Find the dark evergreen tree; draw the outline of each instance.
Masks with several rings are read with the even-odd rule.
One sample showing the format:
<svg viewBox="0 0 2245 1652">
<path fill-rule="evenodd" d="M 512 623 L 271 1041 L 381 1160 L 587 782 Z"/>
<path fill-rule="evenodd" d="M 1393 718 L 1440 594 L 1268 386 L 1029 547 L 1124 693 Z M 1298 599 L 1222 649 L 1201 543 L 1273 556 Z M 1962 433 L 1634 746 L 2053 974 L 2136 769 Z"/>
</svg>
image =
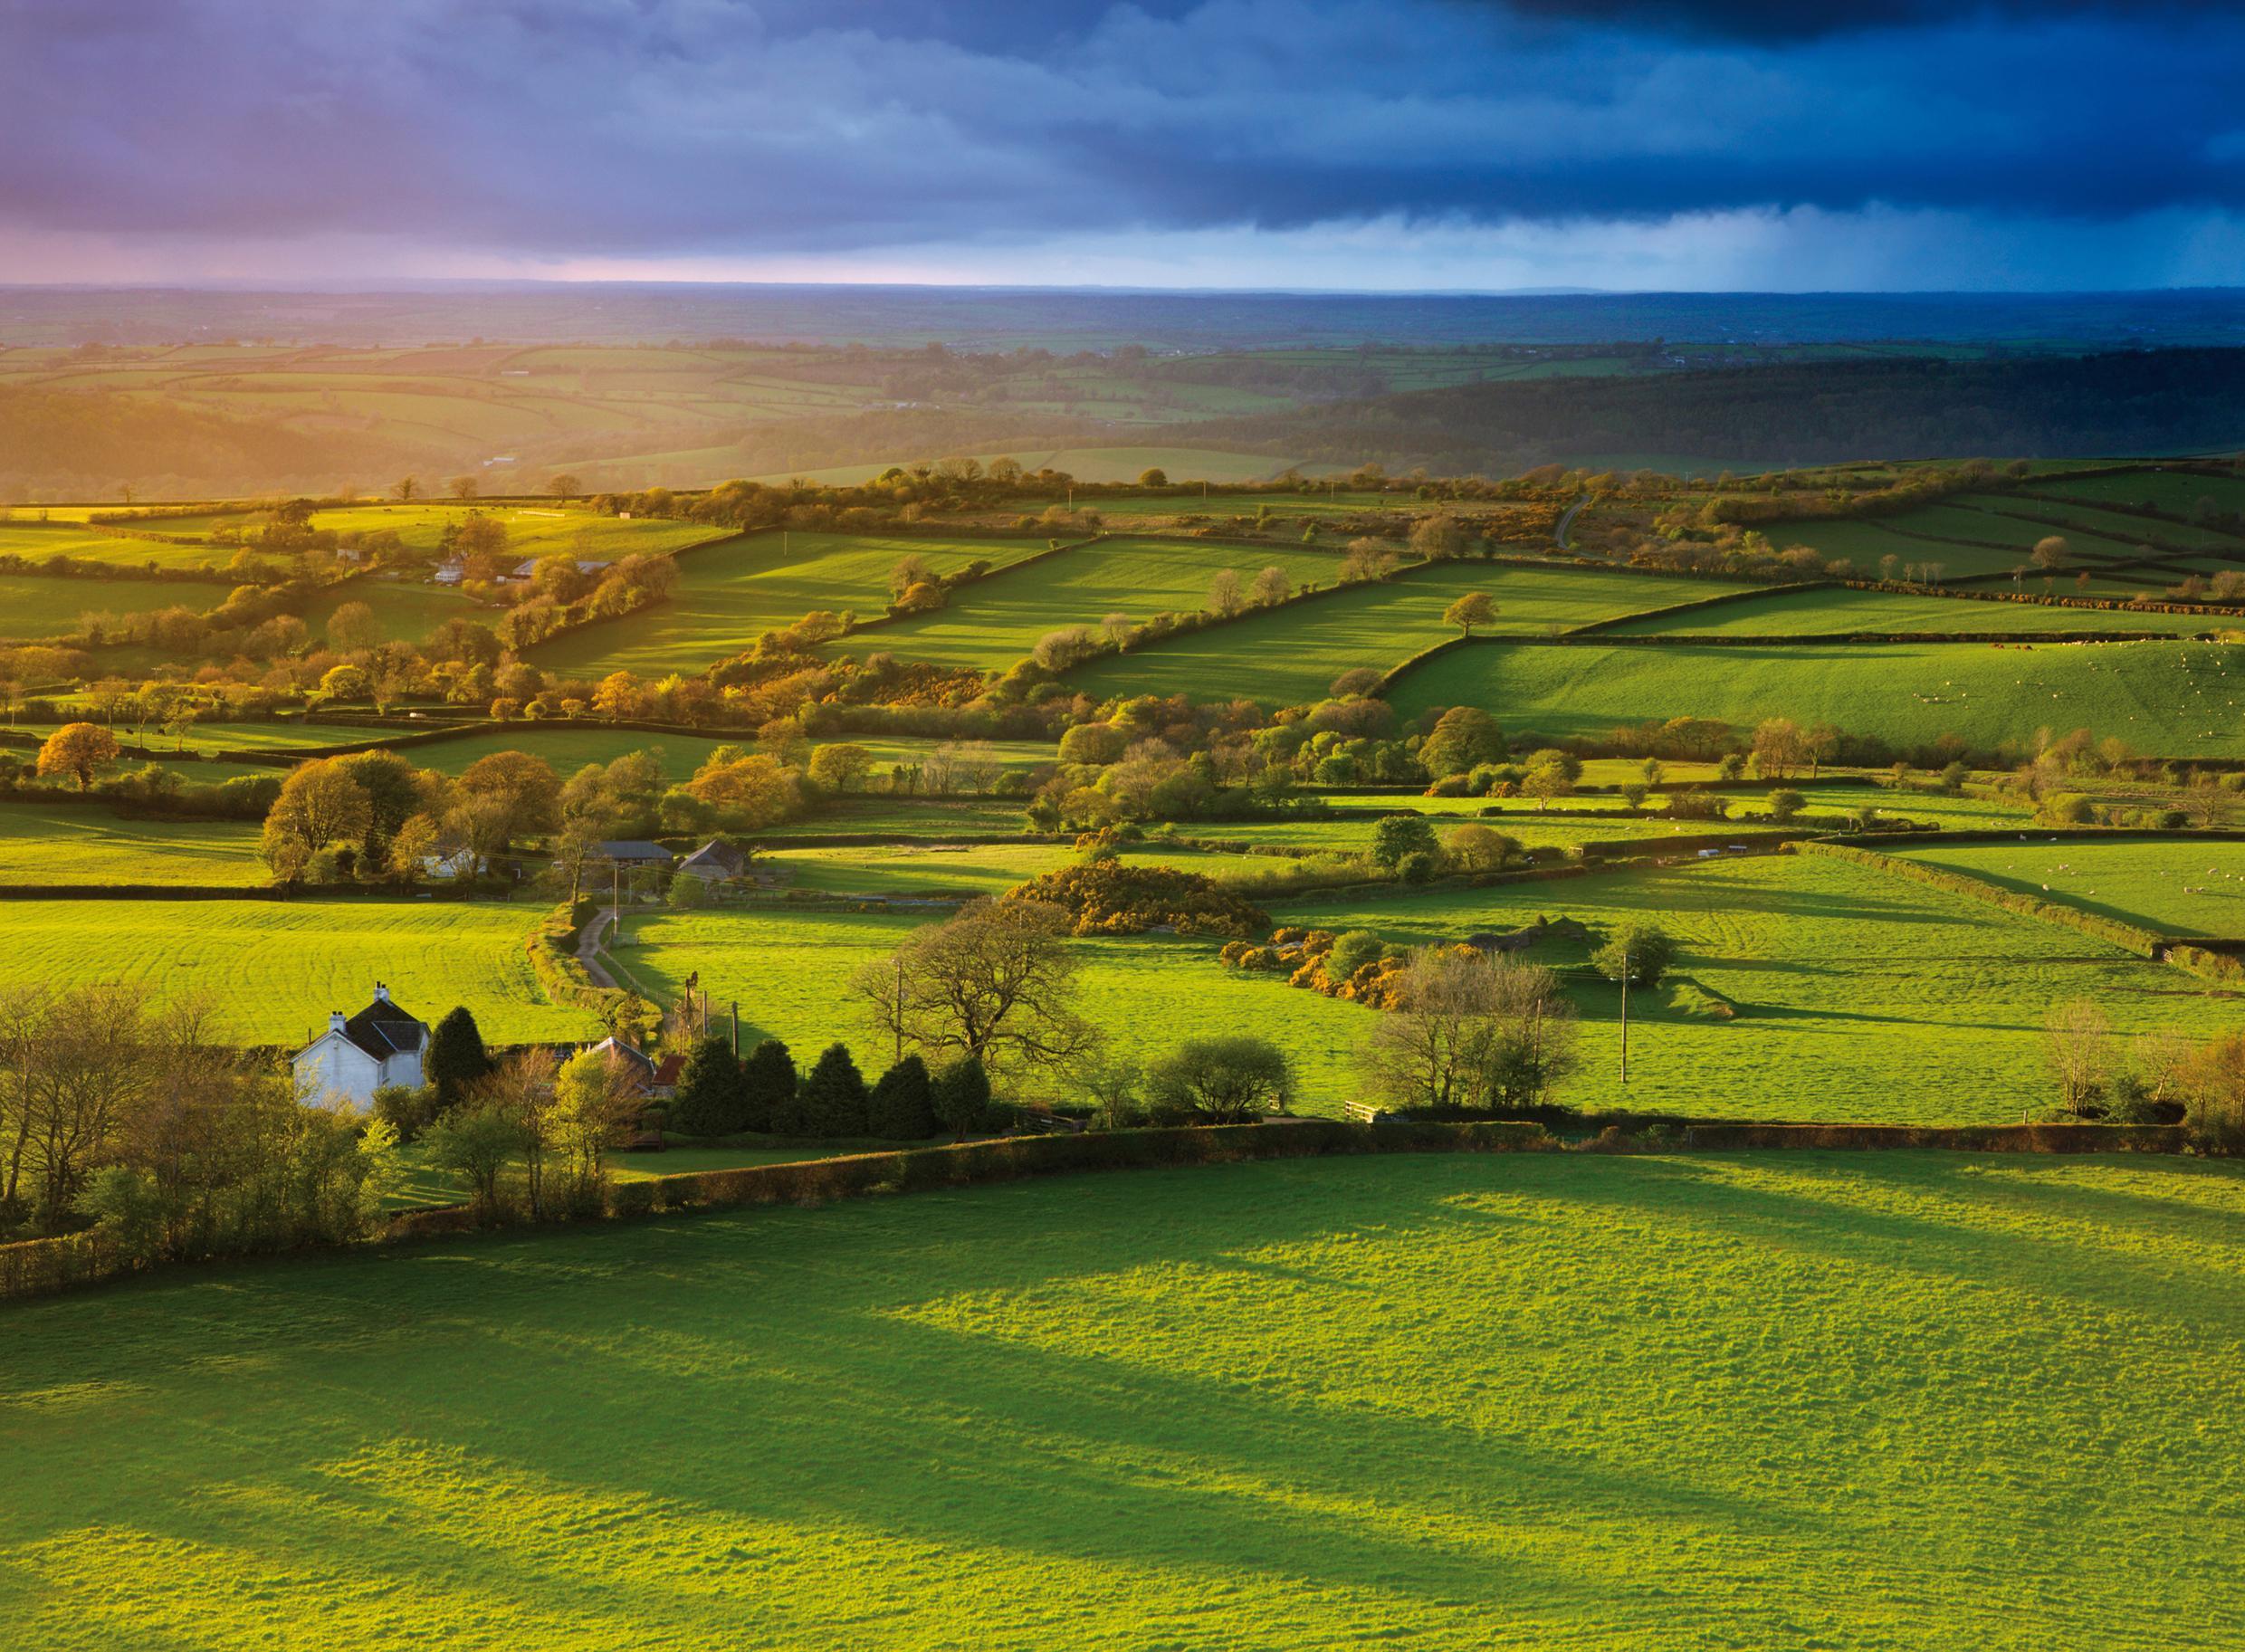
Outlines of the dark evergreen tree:
<svg viewBox="0 0 2245 1652">
<path fill-rule="evenodd" d="M 781 1041 L 768 1039 L 758 1044 L 742 1064 L 741 1093 L 743 1129 L 785 1134 L 798 1133 L 801 1126 L 797 1112 L 798 1074 L 788 1049 Z"/>
<path fill-rule="evenodd" d="M 436 1091 L 439 1110 L 457 1104 L 468 1089 L 489 1074 L 492 1066 L 475 1019 L 463 1005 L 450 1010 L 433 1028 L 423 1055 L 424 1081 Z"/>
<path fill-rule="evenodd" d="M 921 1057 L 910 1054 L 889 1069 L 875 1084 L 867 1102 L 868 1133 L 885 1141 L 918 1141 L 932 1135 L 937 1128 L 931 1076 Z"/>
<path fill-rule="evenodd" d="M 942 1068 L 935 1076 L 932 1087 L 935 1113 L 942 1127 L 961 1137 L 985 1127 L 990 1112 L 991 1091 L 987 1073 L 979 1058 L 971 1055 L 960 1056 Z"/>
<path fill-rule="evenodd" d="M 746 1129 L 747 1107 L 742 1067 L 726 1037 L 711 1036 L 698 1042 L 690 1053 L 668 1112 L 671 1127 L 686 1135 L 711 1137 L 731 1135 Z"/>
<path fill-rule="evenodd" d="M 863 1136 L 867 1131 L 867 1088 L 845 1046 L 836 1043 L 828 1046 L 799 1087 L 796 1103 L 804 1132 L 823 1137 Z"/>
</svg>

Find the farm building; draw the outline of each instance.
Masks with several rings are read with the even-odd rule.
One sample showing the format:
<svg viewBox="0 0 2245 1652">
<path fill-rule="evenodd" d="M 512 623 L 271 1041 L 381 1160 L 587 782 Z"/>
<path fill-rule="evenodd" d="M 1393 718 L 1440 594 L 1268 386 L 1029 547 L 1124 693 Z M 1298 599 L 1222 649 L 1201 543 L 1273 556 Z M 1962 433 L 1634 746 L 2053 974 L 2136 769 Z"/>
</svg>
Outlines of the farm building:
<svg viewBox="0 0 2245 1652">
<path fill-rule="evenodd" d="M 740 850 L 721 841 L 712 840 L 679 863 L 676 870 L 683 874 L 691 874 L 710 882 L 736 882 L 747 874 L 749 857 Z"/>
<path fill-rule="evenodd" d="M 465 560 L 458 558 L 448 558 L 439 564 L 433 576 L 433 582 L 441 585 L 459 585 L 465 576 Z"/>
<path fill-rule="evenodd" d="M 369 1108 L 376 1090 L 390 1085 L 418 1086 L 423 1083 L 422 1056 L 430 1033 L 427 1026 L 392 1001 L 387 985 L 377 982 L 372 1001 L 354 1017 L 331 1011 L 328 1030 L 291 1057 L 298 1095 L 305 1101 L 342 1100 L 361 1110 Z"/>
<path fill-rule="evenodd" d="M 599 851 L 605 859 L 622 865 L 669 867 L 675 856 L 658 844 L 644 840 L 610 840 L 600 843 Z"/>
</svg>

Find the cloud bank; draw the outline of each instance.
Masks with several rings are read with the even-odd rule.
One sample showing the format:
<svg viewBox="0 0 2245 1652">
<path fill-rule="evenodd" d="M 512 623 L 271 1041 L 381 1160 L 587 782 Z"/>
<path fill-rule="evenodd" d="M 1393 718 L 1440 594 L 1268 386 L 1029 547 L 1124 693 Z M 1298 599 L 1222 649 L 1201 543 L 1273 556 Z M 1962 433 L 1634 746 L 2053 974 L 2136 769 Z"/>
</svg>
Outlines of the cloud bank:
<svg viewBox="0 0 2245 1652">
<path fill-rule="evenodd" d="M 0 0 L 0 279 L 540 273 L 1366 287 L 2098 287 L 2233 282 L 2245 236 L 2245 19 L 2217 5 L 1997 4 L 1976 9 L 1906 0 L 1806 6 L 1769 0 L 1224 0 L 1144 5 L 697 0 Z"/>
</svg>

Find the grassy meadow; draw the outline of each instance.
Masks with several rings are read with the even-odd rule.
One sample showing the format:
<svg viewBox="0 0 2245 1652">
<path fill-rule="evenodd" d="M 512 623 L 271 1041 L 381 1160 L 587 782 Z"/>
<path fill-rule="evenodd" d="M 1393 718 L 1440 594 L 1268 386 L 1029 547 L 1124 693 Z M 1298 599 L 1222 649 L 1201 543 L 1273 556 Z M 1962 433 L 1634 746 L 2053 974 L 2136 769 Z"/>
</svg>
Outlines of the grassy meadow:
<svg viewBox="0 0 2245 1652">
<path fill-rule="evenodd" d="M 2027 838 L 1996 844 L 1925 845 L 1898 851 L 1907 859 L 1975 876 L 2002 887 L 2182 938 L 2245 938 L 2245 845 L 2221 840 L 2121 838 L 2111 842 Z"/>
<path fill-rule="evenodd" d="M 253 822 L 128 819 L 95 805 L 52 807 L 0 802 L 0 883 L 59 885 L 72 884 L 255 885 L 269 882 L 270 873 L 257 854 L 261 828 Z"/>
<path fill-rule="evenodd" d="M 1620 725 L 1683 715 L 1716 719 L 1748 728 L 1766 717 L 1785 716 L 1806 727 L 1820 721 L 1899 744 L 1918 745 L 1954 731 L 1981 748 L 2029 740 L 2039 727 L 2064 731 L 2085 726 L 2145 752 L 2190 758 L 2245 757 L 2245 661 L 2221 644 L 2180 642 L 1997 645 L 1979 644 L 1562 646 L 1486 645 L 1448 652 L 1404 674 L 1389 696 L 1405 718 L 1452 704 L 1476 704 L 1502 719 L 1508 731 L 1531 727 L 1546 737 L 1600 736 Z"/>
<path fill-rule="evenodd" d="M 1496 604 L 1499 617 L 1487 629 L 1502 634 L 1543 634 L 1643 610 L 1753 587 L 1712 580 L 1552 567 L 1526 568 L 1461 560 L 1409 571 L 1389 581 L 1362 586 L 1152 645 L 1122 656 L 1103 657 L 1070 674 L 1071 684 L 1093 695 L 1184 692 L 1198 698 L 1247 698 L 1269 706 L 1321 699 L 1333 679 L 1353 668 L 1386 669 L 1457 633 L 1441 618 L 1451 603 L 1469 593 L 1487 593 Z"/>
<path fill-rule="evenodd" d="M 2168 1159 L 1759 1154 L 1688 1158 L 1524 1155 L 1269 1163 L 1044 1180 L 807 1209 L 773 1208 L 186 1272 L 137 1286 L 10 1307 L 0 1404 L 0 1641 L 97 1652 L 308 1642 L 348 1652 L 427 1640 L 463 1649 L 992 1647 L 1796 1647 L 2224 1648 L 2245 1638 L 2232 1565 L 2245 1458 L 2219 1419 L 2245 1403 L 2245 1179 L 2233 1166 Z"/>
<path fill-rule="evenodd" d="M 164 1003 L 197 996 L 212 1003 L 220 1035 L 247 1044 L 301 1045 L 335 1008 L 353 1013 L 369 1000 L 377 980 L 389 983 L 396 1000 L 432 1023 L 457 1003 L 470 1007 L 487 1038 L 501 1042 L 579 1037 L 596 1024 L 588 1014 L 547 1002 L 530 968 L 525 946 L 546 905 L 403 900 L 310 898 L 291 901 L 199 901 L 186 906 L 144 901 L 17 900 L 7 902 L 0 988 L 121 981 Z"/>
<path fill-rule="evenodd" d="M 229 587 L 207 581 L 144 578 L 92 579 L 28 575 L 0 575 L 0 641 L 38 641 L 76 635 L 83 630 L 87 616 L 128 616 L 182 607 L 201 613 L 215 607 L 226 598 Z"/>
<path fill-rule="evenodd" d="M 1630 620 L 1611 627 L 1608 635 L 1740 635 L 1784 636 L 1862 633 L 1940 634 L 2059 633 L 2117 634 L 2152 632 L 2195 635 L 2229 624 L 2220 616 L 2102 610 L 2052 605 L 1929 597 L 1839 587 L 1741 596 L 1737 600 L 1686 614 Z M 2148 582 L 2152 590 L 2172 580 Z M 2060 594 L 2073 594 L 2068 583 Z"/>
<path fill-rule="evenodd" d="M 592 678 L 620 669 L 656 676 L 676 670 L 695 670 L 750 647 L 763 632 L 783 627 L 815 609 L 878 616 L 888 603 L 887 576 L 899 559 L 916 554 L 939 574 L 951 573 L 979 559 L 999 566 L 1043 548 L 1043 541 L 765 533 L 721 541 L 679 559 L 680 582 L 671 600 L 626 618 L 583 626 L 531 650 L 534 662 L 551 671 Z M 867 646 L 893 647 L 887 633 L 869 633 Z"/>
<path fill-rule="evenodd" d="M 1276 923 L 1375 931 L 1395 945 L 1418 945 L 1569 915 L 1600 931 L 1634 919 L 1666 928 L 1683 948 L 1674 983 L 1630 1004 L 1630 1081 L 1619 1084 L 1619 994 L 1586 971 L 1587 948 L 1562 945 L 1535 959 L 1562 970 L 1581 1013 L 1584 1071 L 1567 1089 L 1570 1102 L 1724 1116 L 1953 1123 L 2008 1122 L 2048 1105 L 2042 1027 L 2050 1004 L 2082 996 L 2104 1003 L 2125 1038 L 2170 1027 L 2203 1037 L 2232 1018 L 2193 979 L 2077 933 L 1839 861 L 1774 855 L 1478 889 L 1260 897 Z M 869 1060 L 870 1027 L 848 991 L 852 978 L 941 912 L 765 910 L 648 914 L 632 919 L 620 960 L 637 980 L 666 1000 L 695 972 L 719 1004 L 738 1000 L 746 1026 L 805 1051 L 841 1038 Z M 1211 942 L 1151 936 L 1077 941 L 1085 1015 L 1141 1057 L 1187 1037 L 1248 1028 L 1276 1042 L 1297 1063 L 1306 1111 L 1334 1114 L 1358 1093 L 1353 1065 L 1375 1012 L 1284 985 L 1278 978 L 1224 971 Z M 836 864 L 861 866 L 863 852 L 845 852 Z M 1015 855 L 979 851 L 986 866 Z"/>
<path fill-rule="evenodd" d="M 1267 566 L 1282 568 L 1292 586 L 1333 583 L 1341 562 L 1333 552 L 1280 546 L 1250 548 L 1189 540 L 1110 538 L 1090 543 L 953 592 L 951 606 L 932 614 L 912 616 L 868 634 L 865 645 L 912 660 L 980 669 L 1002 669 L 1028 655 L 1038 640 L 1049 632 L 1070 625 L 1097 627 L 1108 614 L 1120 613 L 1141 624 L 1161 612 L 1197 613 L 1207 609 L 1211 581 L 1219 571 L 1231 568 L 1247 587 Z"/>
<path fill-rule="evenodd" d="M 394 531 L 408 548 L 434 553 L 444 529 L 473 510 L 498 521 L 506 530 L 509 551 L 528 558 L 564 551 L 579 557 L 611 560 L 628 554 L 669 551 L 718 539 L 723 531 L 704 524 L 662 519 L 626 519 L 568 504 L 494 501 L 447 503 L 364 504 L 319 511 L 311 519 L 312 528 L 344 532 Z"/>
</svg>

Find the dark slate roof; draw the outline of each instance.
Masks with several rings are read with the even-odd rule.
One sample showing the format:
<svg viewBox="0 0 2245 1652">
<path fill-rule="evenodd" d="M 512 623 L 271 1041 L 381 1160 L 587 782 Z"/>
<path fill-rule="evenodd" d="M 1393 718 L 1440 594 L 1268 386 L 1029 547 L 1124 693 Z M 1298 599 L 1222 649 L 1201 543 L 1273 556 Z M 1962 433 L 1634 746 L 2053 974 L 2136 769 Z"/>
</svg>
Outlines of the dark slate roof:
<svg viewBox="0 0 2245 1652">
<path fill-rule="evenodd" d="M 727 877 L 738 876 L 746 867 L 747 858 L 740 850 L 721 841 L 712 840 L 680 863 L 679 870 L 689 872 L 717 870 Z"/>
<path fill-rule="evenodd" d="M 400 1053 L 418 1053 L 428 1033 L 423 1023 L 397 1005 L 377 998 L 344 1023 L 343 1035 L 370 1055 L 381 1060 Z"/>
<path fill-rule="evenodd" d="M 654 842 L 643 840 L 614 840 L 603 842 L 600 846 L 602 854 L 608 859 L 622 862 L 654 862 L 667 864 L 674 858 L 670 852 Z"/>
<path fill-rule="evenodd" d="M 611 1036 L 591 1046 L 588 1053 L 604 1054 L 611 1063 L 621 1063 L 636 1070 L 644 1079 L 654 1080 L 657 1071 L 655 1064 L 648 1055 L 629 1045 Z"/>
</svg>

